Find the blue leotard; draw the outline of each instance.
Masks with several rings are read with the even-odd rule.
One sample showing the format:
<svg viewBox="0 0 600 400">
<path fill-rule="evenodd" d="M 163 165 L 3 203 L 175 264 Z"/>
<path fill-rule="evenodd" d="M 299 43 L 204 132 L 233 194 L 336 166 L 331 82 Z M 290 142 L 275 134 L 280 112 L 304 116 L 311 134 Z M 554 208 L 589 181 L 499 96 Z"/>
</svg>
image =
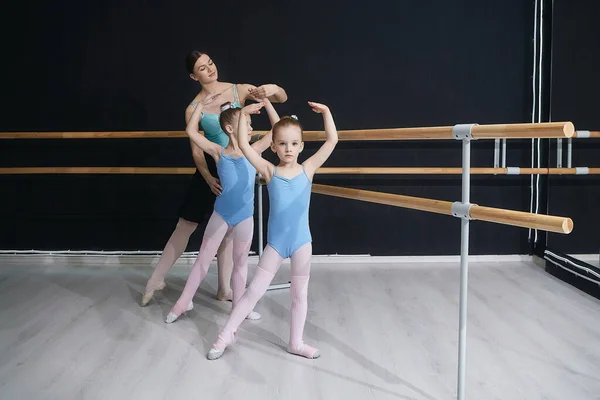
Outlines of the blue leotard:
<svg viewBox="0 0 600 400">
<path fill-rule="evenodd" d="M 282 258 L 288 258 L 303 245 L 312 241 L 309 225 L 309 209 L 312 184 L 302 165 L 303 172 L 291 179 L 277 175 L 275 168 L 273 177 L 267 186 L 269 194 L 270 209 L 269 213 L 267 243 L 277 251 Z"/>
<path fill-rule="evenodd" d="M 218 214 L 226 221 L 229 226 L 234 226 L 246 219 L 252 217 L 254 212 L 254 187 L 256 170 L 245 157 L 234 158 L 226 155 L 222 152 L 219 161 L 216 165 L 222 188 L 221 194 L 217 197 L 215 202 L 214 211 Z"/>
</svg>

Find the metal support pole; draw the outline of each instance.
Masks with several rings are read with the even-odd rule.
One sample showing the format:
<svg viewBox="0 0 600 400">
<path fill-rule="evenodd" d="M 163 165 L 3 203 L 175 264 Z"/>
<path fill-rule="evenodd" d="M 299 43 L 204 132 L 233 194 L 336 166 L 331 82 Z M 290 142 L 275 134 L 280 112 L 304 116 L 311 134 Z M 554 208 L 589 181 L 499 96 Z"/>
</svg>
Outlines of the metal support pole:
<svg viewBox="0 0 600 400">
<path fill-rule="evenodd" d="M 562 168 L 563 164 L 562 161 L 563 157 L 562 146 L 562 139 L 557 139 L 557 168 Z"/>
<path fill-rule="evenodd" d="M 567 168 L 572 168 L 572 138 L 569 138 L 568 141 L 567 160 Z"/>
<path fill-rule="evenodd" d="M 507 139 L 502 139 L 502 168 L 506 168 L 507 149 Z"/>
<path fill-rule="evenodd" d="M 494 168 L 499 168 L 500 164 L 499 162 L 500 156 L 500 139 L 495 139 L 494 150 L 494 165 L 493 163 Z"/>
<path fill-rule="evenodd" d="M 454 138 L 457 140 L 462 140 L 462 202 L 453 204 L 452 208 L 452 212 L 455 217 L 461 218 L 461 251 L 460 274 L 459 326 L 459 344 L 458 365 L 457 400 L 466 400 L 466 346 L 468 279 L 469 234 L 470 209 L 472 205 L 470 201 L 470 156 L 472 135 L 471 130 L 475 124 L 462 124 L 454 126 Z"/>
<path fill-rule="evenodd" d="M 458 400 L 464 400 L 466 397 L 465 391 L 466 365 L 466 340 L 467 318 L 467 302 L 468 280 L 469 231 L 469 218 L 461 218 L 461 256 L 460 279 L 459 336 L 459 354 L 458 377 Z M 462 176 L 462 203 L 466 205 L 470 203 L 470 139 L 463 139 L 463 156 L 462 165 L 463 169 Z"/>
</svg>

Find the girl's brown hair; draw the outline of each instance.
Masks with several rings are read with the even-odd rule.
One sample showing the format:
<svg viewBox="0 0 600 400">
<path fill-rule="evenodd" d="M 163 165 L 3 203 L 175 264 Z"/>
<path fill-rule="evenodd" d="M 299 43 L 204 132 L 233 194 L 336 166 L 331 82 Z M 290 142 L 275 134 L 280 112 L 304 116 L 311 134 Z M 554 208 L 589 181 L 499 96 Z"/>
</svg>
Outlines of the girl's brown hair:
<svg viewBox="0 0 600 400">
<path fill-rule="evenodd" d="M 291 126 L 297 126 L 300 131 L 301 136 L 301 140 L 303 140 L 303 128 L 299 121 L 293 116 L 283 116 L 278 122 L 274 124 L 272 129 L 273 131 L 273 140 L 274 142 L 278 131 L 279 130 L 284 127 Z"/>
<path fill-rule="evenodd" d="M 219 123 L 223 131 L 228 134 L 225 128 L 226 125 L 234 125 L 236 117 L 240 114 L 241 109 L 236 107 L 231 107 L 232 102 L 226 102 L 221 105 L 221 110 L 227 107 L 224 111 L 221 111 L 219 118 Z"/>
</svg>

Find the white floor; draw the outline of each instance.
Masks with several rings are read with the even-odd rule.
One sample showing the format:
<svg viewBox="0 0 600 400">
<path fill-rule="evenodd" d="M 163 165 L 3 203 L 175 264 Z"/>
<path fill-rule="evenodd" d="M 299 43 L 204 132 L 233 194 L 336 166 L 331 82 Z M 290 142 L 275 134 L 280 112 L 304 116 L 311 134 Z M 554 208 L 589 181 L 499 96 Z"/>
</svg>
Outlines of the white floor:
<svg viewBox="0 0 600 400">
<path fill-rule="evenodd" d="M 168 288 L 144 309 L 139 306 L 140 293 L 151 270 L 151 265 L 113 265 L 81 263 L 76 259 L 63 263 L 44 264 L 31 256 L 14 263 L 0 258 L 0 399 L 23 400 L 46 399 L 358 399 L 451 399 L 456 397 L 459 265 L 455 263 L 358 263 L 314 263 L 309 293 L 309 313 L 304 340 L 321 349 L 321 359 L 309 360 L 290 355 L 283 350 L 288 337 L 289 290 L 269 291 L 256 308 L 264 317 L 258 322 L 245 321 L 240 330 L 238 343 L 218 361 L 207 361 L 204 356 L 226 318 L 231 304 L 215 301 L 216 272 L 213 267 L 194 300 L 197 308 L 170 326 L 162 321 L 177 298 L 187 276 L 189 265 L 176 266 L 167 279 Z M 469 299 L 467 391 L 468 399 L 600 399 L 600 301 L 550 276 L 531 262 L 471 263 Z M 276 281 L 286 281 L 285 267 Z"/>
</svg>

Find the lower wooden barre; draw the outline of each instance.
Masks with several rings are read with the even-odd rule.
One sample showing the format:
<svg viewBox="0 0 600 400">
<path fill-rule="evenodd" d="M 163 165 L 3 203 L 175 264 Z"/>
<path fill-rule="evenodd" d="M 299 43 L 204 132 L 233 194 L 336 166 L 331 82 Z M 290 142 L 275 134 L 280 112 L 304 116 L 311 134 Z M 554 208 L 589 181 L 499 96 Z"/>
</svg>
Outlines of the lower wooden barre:
<svg viewBox="0 0 600 400">
<path fill-rule="evenodd" d="M 344 198 L 394 206 L 448 215 L 452 215 L 451 208 L 452 202 L 406 196 L 402 195 L 323 185 L 319 184 L 313 184 L 312 189 L 313 193 L 321 194 Z M 542 230 L 559 233 L 568 234 L 573 230 L 573 221 L 569 218 L 543 215 L 472 205 L 470 212 L 471 218 L 479 220 L 509 225 Z"/>
<path fill-rule="evenodd" d="M 596 175 L 600 174 L 600 168 L 588 168 L 585 172 L 581 173 L 578 172 L 577 168 L 550 168 L 548 172 L 549 175 Z"/>
<path fill-rule="evenodd" d="M 474 205 L 469 212 L 472 219 L 508 225 L 541 230 L 559 233 L 568 234 L 573 230 L 573 221 L 569 218 L 544 215 L 501 209 L 493 208 Z"/>
<path fill-rule="evenodd" d="M 196 168 L 150 167 L 12 167 L 8 168 L 0 168 L 0 174 L 10 175 L 25 174 L 128 174 L 185 175 L 194 173 Z M 462 175 L 462 168 L 430 167 L 393 167 L 389 168 L 379 167 L 322 167 L 316 173 L 326 175 L 330 174 L 347 175 Z M 583 174 L 575 168 L 521 168 L 518 174 L 525 175 L 535 174 L 544 175 L 568 175 Z M 508 175 L 508 168 L 471 168 L 470 173 L 474 175 Z M 588 168 L 585 174 L 594 175 L 600 174 L 600 168 Z"/>
<path fill-rule="evenodd" d="M 389 175 L 458 175 L 462 174 L 462 168 L 450 167 L 321 167 L 316 174 L 346 174 Z M 499 175 L 508 174 L 508 168 L 471 168 L 469 173 L 477 175 L 487 175 L 495 174 Z M 518 173 L 523 175 L 536 174 L 548 174 L 548 168 L 522 168 Z"/>
<path fill-rule="evenodd" d="M 163 174 L 168 175 L 189 175 L 195 172 L 196 168 L 173 168 L 151 167 L 21 167 L 17 168 L 0 168 L 0 174 L 148 174 L 159 175 Z"/>
<path fill-rule="evenodd" d="M 400 207 L 430 212 L 447 215 L 452 215 L 451 207 L 453 203 L 446 201 L 420 198 L 394 194 L 357 189 L 340 187 L 317 184 L 312 184 L 312 193 L 321 194 L 344 198 Z"/>
<path fill-rule="evenodd" d="M 462 174 L 462 168 L 448 167 L 321 167 L 316 174 L 351 174 L 384 175 L 388 174 L 409 175 L 458 175 Z M 546 175 L 550 174 L 555 175 L 574 175 L 578 173 L 577 168 L 520 168 L 518 175 Z M 509 175 L 509 168 L 471 168 L 470 173 L 476 175 Z M 600 168 L 589 168 L 586 174 L 600 174 Z"/>
</svg>

